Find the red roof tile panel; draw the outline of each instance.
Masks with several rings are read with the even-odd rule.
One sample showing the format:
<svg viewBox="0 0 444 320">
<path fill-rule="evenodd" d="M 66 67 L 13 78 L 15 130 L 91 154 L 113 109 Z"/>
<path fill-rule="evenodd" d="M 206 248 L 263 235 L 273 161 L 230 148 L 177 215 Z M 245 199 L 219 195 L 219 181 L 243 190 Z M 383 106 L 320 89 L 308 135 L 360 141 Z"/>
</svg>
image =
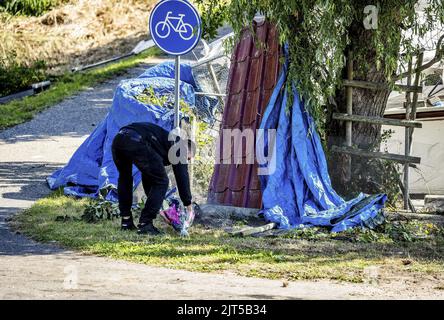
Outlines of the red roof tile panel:
<svg viewBox="0 0 444 320">
<path fill-rule="evenodd" d="M 214 186 L 214 191 L 217 192 L 221 192 L 225 191 L 228 187 L 229 183 L 229 178 L 231 169 L 231 165 L 229 164 L 218 164 L 218 175 L 218 179 L 216 179 Z"/>
<path fill-rule="evenodd" d="M 251 176 L 249 185 L 249 189 L 257 190 L 260 189 L 260 182 L 258 174 L 258 165 L 259 164 L 255 163 L 252 168 Z"/>
<path fill-rule="evenodd" d="M 280 65 L 280 52 L 276 28 L 267 22 L 254 22 L 253 26 L 256 32 L 253 37 L 248 29 L 244 30 L 243 34 L 233 53 L 227 89 L 227 95 L 221 129 L 227 129 L 253 130 L 254 137 L 261 120 L 263 112 L 267 105 L 277 81 Z M 246 163 L 250 155 L 254 155 L 254 147 L 251 151 L 244 147 L 240 150 L 235 150 L 233 140 L 231 146 L 231 154 L 224 156 L 222 151 L 219 160 L 224 160 L 232 159 L 230 164 L 216 164 L 209 189 L 208 202 L 211 203 L 243 207 L 260 208 L 262 203 L 259 179 L 257 173 L 257 164 Z M 221 149 L 225 133 L 221 130 L 220 148 Z M 241 163 L 237 165 L 235 159 Z M 256 43 L 252 43 L 254 37 Z M 235 151 L 240 151 L 238 155 Z"/>
<path fill-rule="evenodd" d="M 251 126 L 256 121 L 259 114 L 258 109 L 258 108 L 252 106 L 260 106 L 261 92 L 258 87 L 255 91 L 247 92 L 245 104 L 244 115 L 243 113 L 242 124 L 244 126 Z"/>
<path fill-rule="evenodd" d="M 231 84 L 229 95 L 233 95 L 239 93 L 246 88 L 246 84 L 248 80 L 249 74 L 250 64 L 251 60 L 257 60 L 255 59 L 250 59 L 249 57 L 239 62 L 234 62 L 234 64 L 232 68 L 232 77 L 237 80 L 236 81 L 232 81 Z"/>
<path fill-rule="evenodd" d="M 253 41 L 253 37 L 249 30 L 247 28 L 243 33 L 241 37 L 241 39 L 238 45 L 237 46 L 236 54 L 232 57 L 232 61 L 235 62 L 242 62 L 244 61 L 251 56 L 251 50 L 254 45 Z"/>
<path fill-rule="evenodd" d="M 262 206 L 262 194 L 260 189 L 256 190 L 253 190 L 249 189 L 247 195 L 247 201 L 246 201 L 244 206 L 242 207 L 253 208 L 261 208 Z"/>
<path fill-rule="evenodd" d="M 244 190 L 246 186 L 245 182 L 248 181 L 250 172 L 251 166 L 246 164 L 239 164 L 235 165 L 231 165 L 230 170 L 230 176 L 231 174 L 228 184 L 228 189 L 234 191 L 239 191 Z"/>
<path fill-rule="evenodd" d="M 248 77 L 247 91 L 251 92 L 256 90 L 260 87 L 261 83 L 264 64 L 264 55 L 261 54 L 259 57 L 250 59 L 250 71 Z"/>
<path fill-rule="evenodd" d="M 277 81 L 278 73 L 278 68 L 275 67 L 278 63 L 279 57 L 276 55 L 266 55 L 266 66 L 267 71 L 264 75 L 264 87 L 262 87 L 266 90 L 274 89 L 275 86 Z"/>
<path fill-rule="evenodd" d="M 244 90 L 240 92 L 235 94 L 229 95 L 226 104 L 230 104 L 230 108 L 225 110 L 223 117 L 222 127 L 227 128 L 232 128 L 240 125 L 242 108 L 244 103 L 244 95 L 245 97 Z"/>
</svg>

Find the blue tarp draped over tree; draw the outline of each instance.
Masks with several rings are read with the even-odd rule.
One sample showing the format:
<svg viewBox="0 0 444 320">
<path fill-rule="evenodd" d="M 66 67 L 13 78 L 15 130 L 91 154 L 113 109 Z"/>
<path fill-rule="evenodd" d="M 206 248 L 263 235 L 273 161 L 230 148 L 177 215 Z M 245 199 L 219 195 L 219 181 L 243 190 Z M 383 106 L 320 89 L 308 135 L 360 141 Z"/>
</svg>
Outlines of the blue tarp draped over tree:
<svg viewBox="0 0 444 320">
<path fill-rule="evenodd" d="M 296 89 L 293 84 L 293 99 L 292 106 L 288 106 L 288 93 L 286 86 L 287 64 L 285 64 L 261 122 L 260 129 L 264 129 L 264 134 L 259 134 L 257 145 L 267 149 L 273 145 L 268 140 L 267 129 L 276 129 L 275 155 L 260 167 L 275 167 L 274 173 L 260 176 L 263 195 L 263 213 L 266 220 L 277 223 L 279 227 L 285 229 L 309 226 L 320 226 L 331 227 L 333 232 L 338 232 L 357 226 L 373 228 L 384 221 L 383 209 L 387 198 L 386 194 L 381 194 L 372 196 L 361 194 L 354 199 L 346 201 L 333 190 L 328 172 L 326 159 L 320 138 L 316 130 L 315 123 L 307 110 Z"/>
</svg>

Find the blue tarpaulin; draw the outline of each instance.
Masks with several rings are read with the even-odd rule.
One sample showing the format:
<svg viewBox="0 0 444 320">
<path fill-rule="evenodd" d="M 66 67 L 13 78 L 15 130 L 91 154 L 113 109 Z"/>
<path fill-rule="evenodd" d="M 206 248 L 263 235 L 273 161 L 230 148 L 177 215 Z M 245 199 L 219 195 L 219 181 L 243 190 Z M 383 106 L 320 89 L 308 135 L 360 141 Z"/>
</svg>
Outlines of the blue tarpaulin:
<svg viewBox="0 0 444 320">
<path fill-rule="evenodd" d="M 287 109 L 288 94 L 285 89 L 286 69 L 285 65 L 262 120 L 261 129 L 277 129 L 277 134 L 275 146 L 278 151 L 268 164 L 261 165 L 266 168 L 272 161 L 277 169 L 270 175 L 261 176 L 261 184 L 263 191 L 263 212 L 266 220 L 278 223 L 280 228 L 286 229 L 305 226 L 326 226 L 337 232 L 356 226 L 373 227 L 381 223 L 384 217 L 382 213 L 386 199 L 384 194 L 370 196 L 362 194 L 347 202 L 333 190 L 328 173 L 324 151 L 313 120 L 308 113 L 295 88 L 293 106 Z M 173 128 L 173 112 L 172 108 L 139 102 L 135 97 L 146 88 L 152 88 L 157 95 L 171 94 L 174 90 L 174 63 L 164 63 L 149 69 L 136 79 L 123 80 L 117 87 L 109 113 L 78 149 L 65 167 L 53 173 L 47 180 L 51 189 L 63 187 L 65 194 L 83 197 L 98 197 L 100 191 L 106 189 L 106 200 L 117 201 L 116 189 L 118 174 L 112 158 L 111 145 L 114 137 L 120 128 L 133 122 L 152 122 L 169 131 Z M 205 117 L 210 118 L 218 100 L 194 95 L 200 89 L 193 76 L 190 65 L 181 64 L 180 97 L 191 106 L 196 106 L 196 99 L 204 99 L 198 103 L 206 110 L 195 110 Z M 134 188 L 140 183 L 141 173 L 133 167 Z M 265 139 L 265 150 L 270 146 Z"/>
<path fill-rule="evenodd" d="M 167 62 L 148 69 L 137 78 L 122 81 L 116 89 L 110 110 L 106 117 L 76 151 L 65 167 L 53 173 L 47 180 L 51 189 L 56 189 L 64 186 L 64 193 L 70 195 L 95 198 L 99 195 L 99 191 L 105 189 L 109 190 L 106 196 L 106 200 L 117 201 L 116 189 L 118 173 L 112 158 L 111 146 L 113 139 L 120 128 L 134 122 L 150 122 L 156 124 L 169 131 L 173 129 L 173 121 L 174 113 L 173 109 L 168 107 L 142 103 L 134 97 L 147 88 L 152 88 L 155 94 L 160 96 L 169 95 L 174 92 L 174 63 Z M 194 78 L 191 67 L 186 64 L 181 64 L 180 77 L 180 96 L 189 106 L 195 106 L 195 91 L 199 91 L 199 87 Z M 137 168 L 133 167 L 134 188 L 141 182 L 141 175 Z M 206 101 L 200 101 L 199 105 L 208 106 L 214 102 L 207 98 L 198 97 Z"/>
<path fill-rule="evenodd" d="M 285 64 L 261 122 L 261 128 L 265 134 L 257 136 L 264 141 L 256 144 L 266 149 L 273 146 L 268 139 L 267 129 L 276 129 L 275 155 L 260 167 L 276 169 L 269 175 L 260 176 L 263 195 L 263 213 L 266 221 L 278 223 L 279 227 L 285 229 L 315 226 L 331 227 L 333 232 L 338 232 L 358 226 L 372 228 L 384 222 L 383 208 L 387 198 L 386 194 L 370 195 L 361 194 L 354 199 L 346 201 L 333 190 L 328 172 L 326 159 L 319 135 L 316 130 L 314 121 L 305 107 L 304 101 L 300 100 L 299 94 L 293 84 L 293 104 L 288 108 L 288 94 L 286 87 L 287 64 Z"/>
</svg>

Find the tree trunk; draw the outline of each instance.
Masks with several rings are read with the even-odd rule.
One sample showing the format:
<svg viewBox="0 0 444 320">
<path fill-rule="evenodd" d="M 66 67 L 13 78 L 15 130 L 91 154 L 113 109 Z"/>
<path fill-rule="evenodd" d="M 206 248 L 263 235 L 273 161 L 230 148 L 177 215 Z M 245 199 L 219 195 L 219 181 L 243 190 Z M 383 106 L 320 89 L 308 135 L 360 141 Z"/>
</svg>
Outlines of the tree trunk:
<svg viewBox="0 0 444 320">
<path fill-rule="evenodd" d="M 334 187 L 341 194 L 345 196 L 352 196 L 359 192 L 372 193 L 381 192 L 379 180 L 382 174 L 377 167 L 371 165 L 376 161 L 363 157 L 351 156 L 351 176 L 347 175 L 348 161 L 350 156 L 336 153 L 330 153 L 329 160 L 330 173 Z M 365 30 L 360 23 L 352 27 L 350 32 L 351 42 L 349 49 L 354 52 L 359 50 L 359 58 L 354 61 L 354 79 L 379 83 L 385 83 L 389 81 L 385 75 L 383 63 L 378 70 L 375 63 L 376 53 L 372 46 L 371 35 L 372 30 Z M 368 116 L 374 116 L 383 117 L 390 91 L 378 91 L 365 89 L 353 88 L 353 114 Z M 379 149 L 381 133 L 381 126 L 377 125 L 354 122 L 352 128 L 352 145 L 365 150 L 372 150 Z M 329 148 L 333 145 L 345 145 L 345 122 L 333 121 L 330 116 L 330 120 L 327 126 L 327 135 Z M 346 113 L 346 91 L 345 87 L 337 91 L 329 110 L 335 112 Z M 342 75 L 346 78 L 346 69 Z"/>
</svg>

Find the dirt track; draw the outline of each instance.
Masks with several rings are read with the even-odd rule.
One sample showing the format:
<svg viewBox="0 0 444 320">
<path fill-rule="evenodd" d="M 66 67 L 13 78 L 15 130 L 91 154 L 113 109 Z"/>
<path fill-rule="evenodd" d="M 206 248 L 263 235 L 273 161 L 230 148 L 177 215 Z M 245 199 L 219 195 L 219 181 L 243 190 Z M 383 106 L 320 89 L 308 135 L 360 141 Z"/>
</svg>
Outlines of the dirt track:
<svg viewBox="0 0 444 320">
<path fill-rule="evenodd" d="M 311 282 L 307 281 L 291 282 L 284 288 L 281 281 L 241 277 L 231 274 L 205 274 L 161 268 L 85 255 L 64 250 L 55 246 L 39 244 L 9 230 L 5 220 L 21 209 L 27 208 L 37 199 L 49 193 L 44 178 L 66 162 L 74 151 L 105 115 L 110 105 L 114 90 L 120 79 L 116 79 L 80 93 L 41 113 L 31 121 L 0 133 L 0 299 L 25 299 L 32 298 L 55 299 L 94 299 L 98 298 L 117 299 L 255 299 L 260 298 L 287 299 L 327 299 L 444 298 L 444 290 L 434 290 L 433 279 L 417 283 L 401 279 L 382 284 L 373 283 L 363 284 L 338 283 L 330 281 Z M 141 73 L 141 68 L 132 70 L 124 78 Z"/>
</svg>

